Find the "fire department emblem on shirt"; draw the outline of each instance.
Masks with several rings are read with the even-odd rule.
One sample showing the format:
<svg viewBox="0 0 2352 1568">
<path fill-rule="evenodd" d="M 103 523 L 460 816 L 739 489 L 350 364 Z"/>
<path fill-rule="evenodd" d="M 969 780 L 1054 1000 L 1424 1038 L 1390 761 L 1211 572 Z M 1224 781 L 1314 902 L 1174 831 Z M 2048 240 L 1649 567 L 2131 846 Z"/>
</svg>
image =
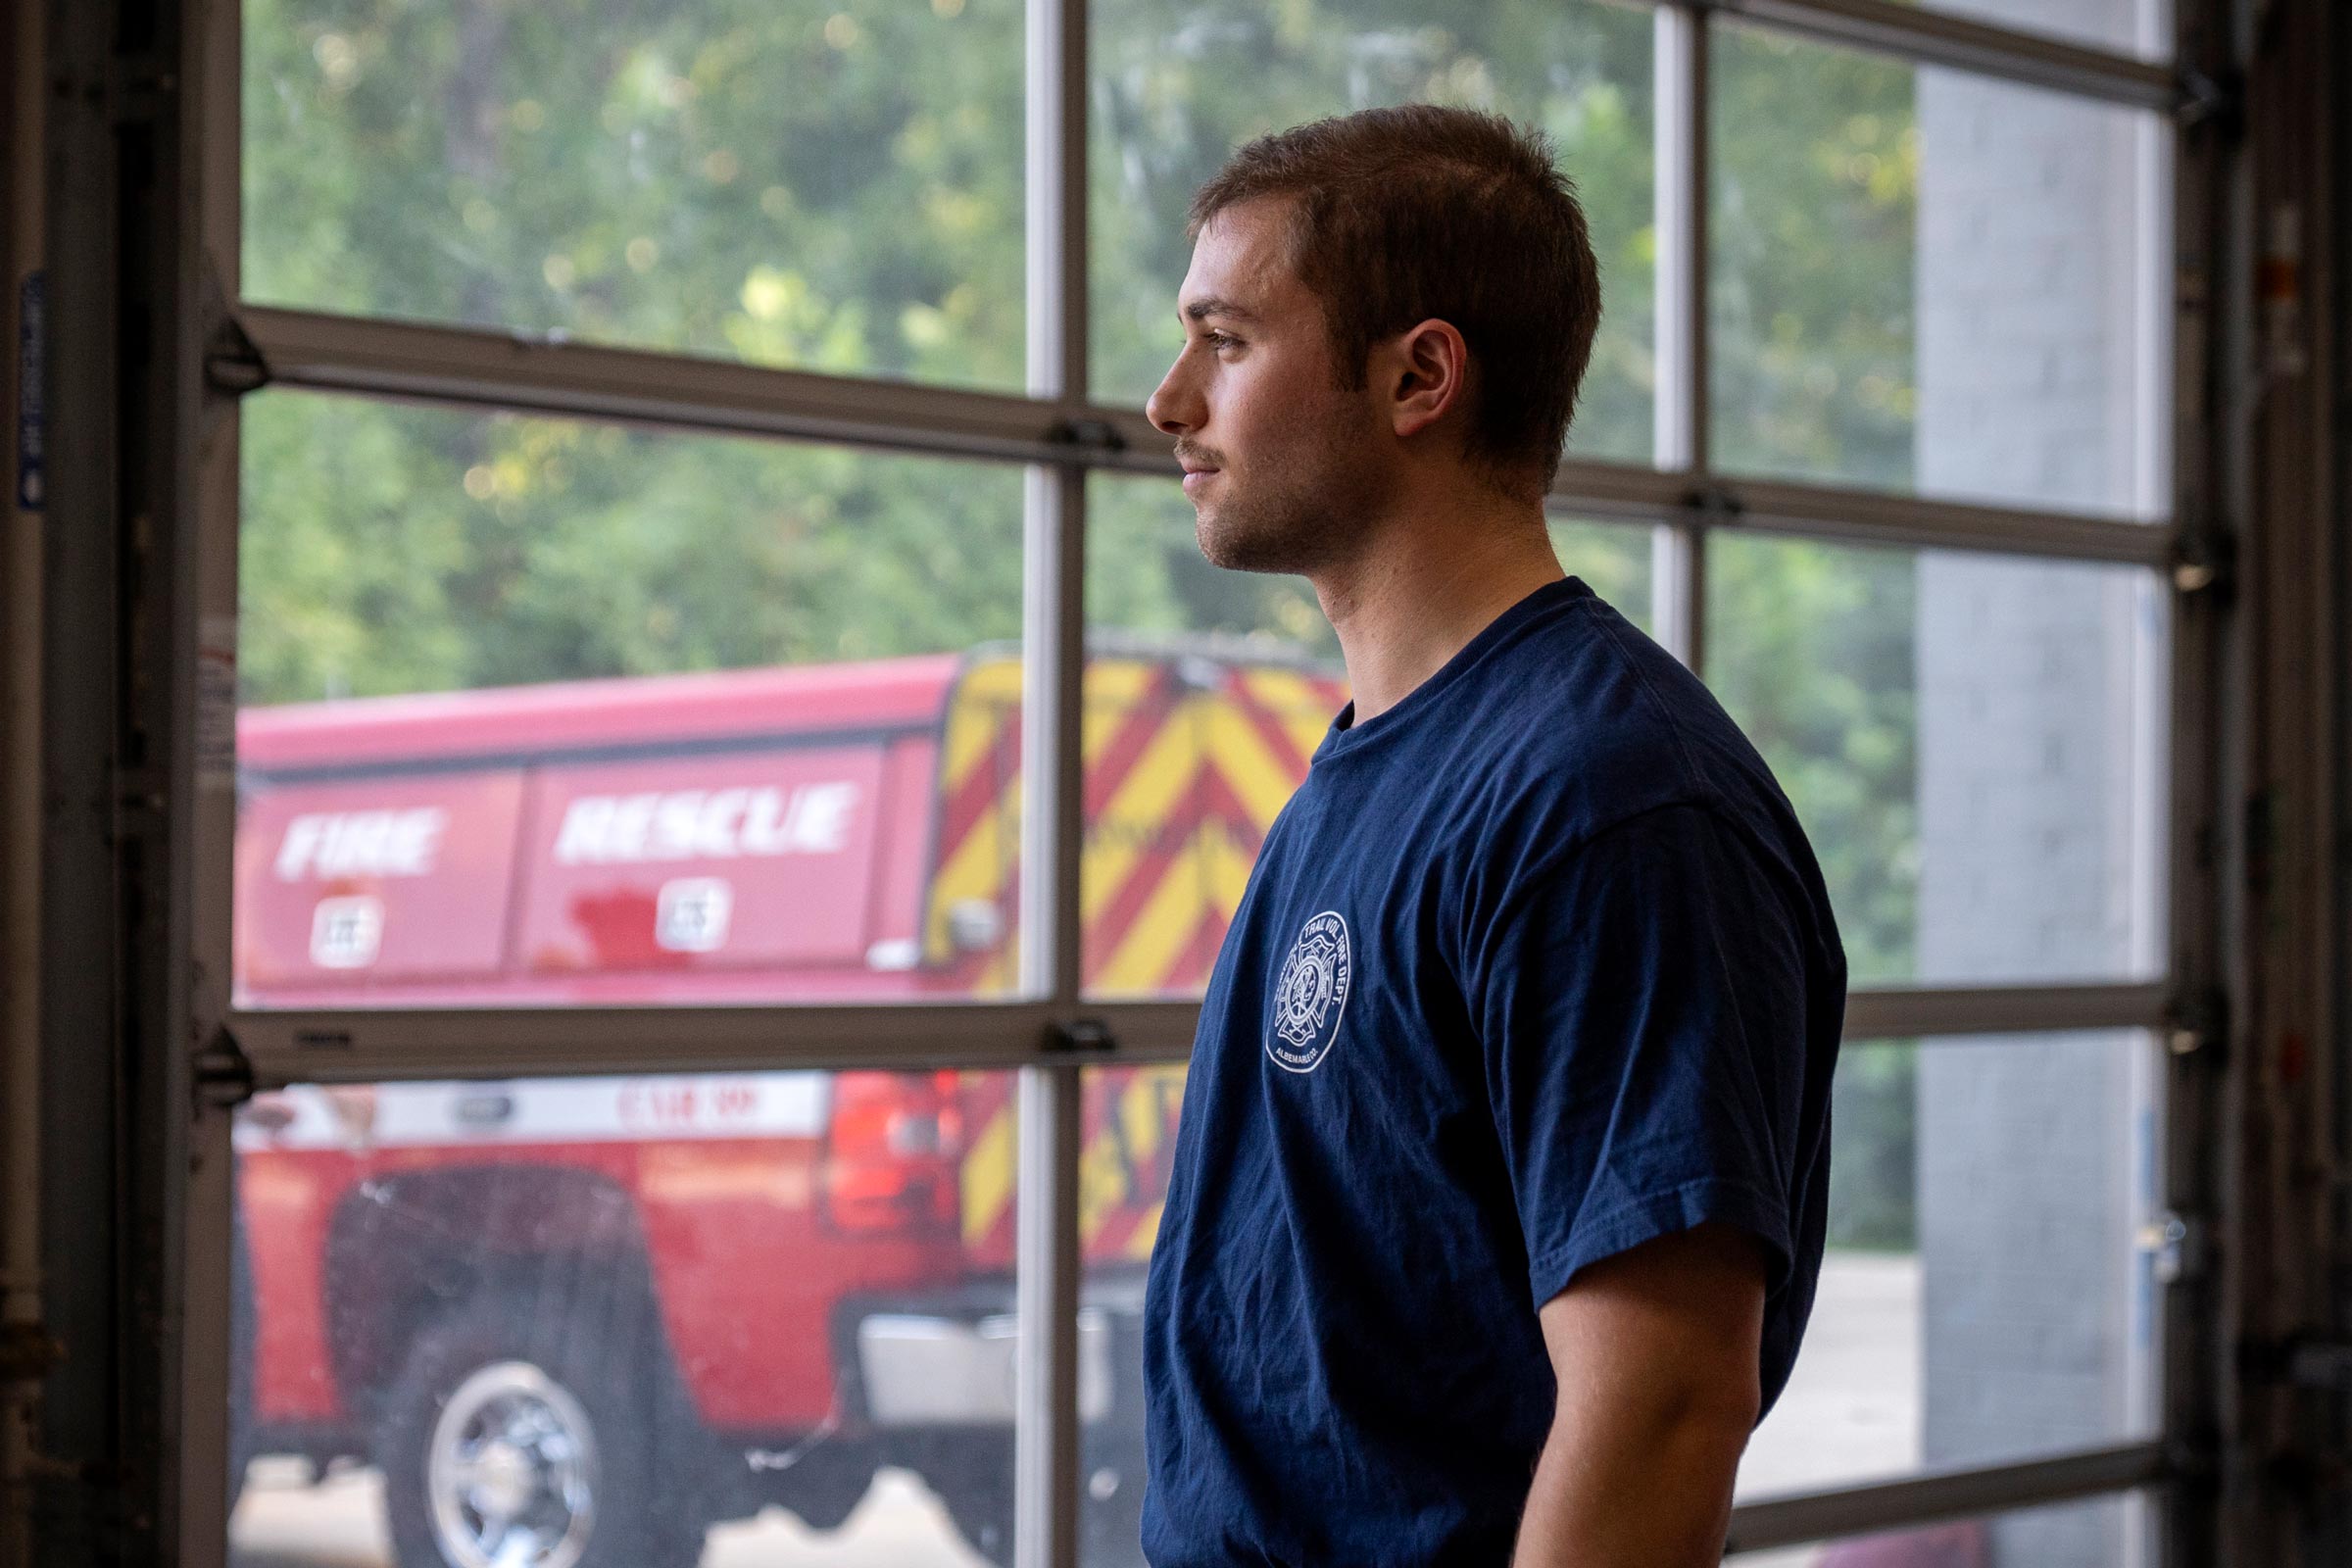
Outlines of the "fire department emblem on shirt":
<svg viewBox="0 0 2352 1568">
<path fill-rule="evenodd" d="M 1265 1049 L 1277 1065 L 1302 1074 L 1315 1068 L 1334 1043 L 1350 988 L 1351 958 L 1349 936 L 1343 916 L 1326 910 L 1307 921 L 1284 964 L 1274 990 L 1272 1021 Z"/>
</svg>

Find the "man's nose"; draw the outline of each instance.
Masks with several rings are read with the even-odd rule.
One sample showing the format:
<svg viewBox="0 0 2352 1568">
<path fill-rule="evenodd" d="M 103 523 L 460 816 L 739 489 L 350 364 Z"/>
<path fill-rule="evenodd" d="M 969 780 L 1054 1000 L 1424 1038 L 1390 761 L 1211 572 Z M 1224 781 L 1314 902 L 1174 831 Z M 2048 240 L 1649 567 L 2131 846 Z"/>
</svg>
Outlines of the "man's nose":
<svg viewBox="0 0 2352 1568">
<path fill-rule="evenodd" d="M 1167 435 L 1176 436 L 1198 428 L 1200 422 L 1198 393 L 1185 374 L 1184 361 L 1181 355 L 1147 401 L 1146 414 L 1156 428 Z"/>
</svg>

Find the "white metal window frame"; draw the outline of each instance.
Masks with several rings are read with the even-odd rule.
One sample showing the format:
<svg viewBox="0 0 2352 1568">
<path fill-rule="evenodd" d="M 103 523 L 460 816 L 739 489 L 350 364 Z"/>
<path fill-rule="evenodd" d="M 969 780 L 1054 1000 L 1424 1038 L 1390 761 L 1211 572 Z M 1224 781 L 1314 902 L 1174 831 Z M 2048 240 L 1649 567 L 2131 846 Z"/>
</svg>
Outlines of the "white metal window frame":
<svg viewBox="0 0 2352 1568">
<path fill-rule="evenodd" d="M 234 758 L 199 745 L 196 812 L 198 1030 L 228 1045 L 210 1061 L 220 1089 L 201 1114 L 186 1281 L 193 1321 L 225 1322 L 226 1104 L 252 1086 L 612 1071 L 956 1064 L 1020 1072 L 1019 1264 L 1021 1422 L 1016 1433 L 1016 1551 L 1024 1568 L 1073 1568 L 1077 1546 L 1077 1104 L 1086 1066 L 1186 1058 L 1199 1013 L 1196 1003 L 1093 1001 L 1079 991 L 1079 743 L 1087 475 L 1097 469 L 1176 475 L 1167 442 L 1137 410 L 1089 400 L 1086 0 L 1027 0 L 1027 395 L 1019 396 L 819 374 L 491 331 L 241 304 L 241 24 L 236 0 L 205 0 L 194 56 L 205 264 L 221 299 L 198 488 L 202 556 L 196 657 L 234 662 L 238 504 L 237 397 L 263 385 L 1026 464 L 1023 618 L 1025 678 L 1023 858 L 1022 1001 L 941 1004 L 560 1009 L 240 1011 L 228 1004 Z M 1721 528 L 1867 544 L 1967 550 L 2135 566 L 2169 576 L 2184 606 L 2212 581 L 2214 562 L 2183 502 L 2151 523 L 1723 474 L 1709 467 L 1706 328 L 1708 26 L 1718 14 L 1815 38 L 2150 112 L 2160 123 L 2195 123 L 2208 104 L 2200 82 L 2163 66 L 1886 0 L 1648 0 L 1656 12 L 1658 397 L 1653 467 L 1577 460 L 1562 465 L 1552 501 L 1564 511 L 1653 525 L 1653 624 L 1693 667 L 1705 644 L 1705 544 Z M 2206 618 L 2177 612 L 2171 646 L 2167 974 L 2148 983 L 1861 988 L 1850 997 L 1849 1039 L 2108 1028 L 2153 1030 L 2183 1065 L 2206 1042 L 2214 970 L 2205 885 L 2186 871 L 2210 805 L 2200 753 L 2213 723 Z M 1732 1549 L 1754 1549 L 2158 1485 L 2178 1471 L 2173 1446 L 2159 1440 L 1748 1502 L 1733 1512 Z M 220 1560 L 218 1434 L 189 1432 L 183 1475 L 188 1532 L 185 1561 Z M 2203 341 L 2183 318 L 2175 352 L 2171 493 L 2195 494 L 2203 456 L 2191 391 Z M 2150 265 L 2168 278 L 2166 240 L 2188 233 L 2206 211 L 2185 161 L 2175 157 L 2174 235 L 2151 235 Z M 2188 1149 L 2178 1070 L 2168 1088 L 2167 1195 L 2186 1190 Z M 219 1357 L 190 1353 L 185 1409 L 220 1409 Z M 2193 1397 L 2185 1376 L 2167 1375 L 2168 1432 Z M 2176 1330 L 2167 1374 L 2188 1364 Z"/>
</svg>

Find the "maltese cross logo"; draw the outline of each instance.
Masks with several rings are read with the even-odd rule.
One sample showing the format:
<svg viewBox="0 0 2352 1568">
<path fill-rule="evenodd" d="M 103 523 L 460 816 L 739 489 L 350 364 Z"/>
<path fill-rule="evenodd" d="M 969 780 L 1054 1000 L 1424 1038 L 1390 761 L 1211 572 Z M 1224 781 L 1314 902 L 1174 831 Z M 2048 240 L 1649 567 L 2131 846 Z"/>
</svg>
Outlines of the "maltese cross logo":
<svg viewBox="0 0 2352 1568">
<path fill-rule="evenodd" d="M 1351 950 L 1347 924 L 1339 913 L 1326 910 L 1307 921 L 1284 964 L 1273 991 L 1271 1027 L 1264 1049 L 1276 1064 L 1296 1073 L 1313 1071 L 1334 1043 L 1351 985 Z"/>
</svg>

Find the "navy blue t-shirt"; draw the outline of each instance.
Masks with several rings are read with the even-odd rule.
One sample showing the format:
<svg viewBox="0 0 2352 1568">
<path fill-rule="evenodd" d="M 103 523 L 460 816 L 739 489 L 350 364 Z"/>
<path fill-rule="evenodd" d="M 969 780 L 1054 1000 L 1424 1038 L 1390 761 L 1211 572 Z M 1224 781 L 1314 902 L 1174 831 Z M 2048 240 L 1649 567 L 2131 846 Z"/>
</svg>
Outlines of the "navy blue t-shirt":
<svg viewBox="0 0 2352 1568">
<path fill-rule="evenodd" d="M 1762 1239 L 1771 1259 L 1759 1377 L 1767 1409 L 1785 1385 L 1811 1307 L 1824 1241 L 1830 1083 L 1842 1022 L 1846 965 L 1814 856 L 1763 760 L 1697 679 L 1572 576 L 1521 600 L 1395 707 L 1358 725 L 1344 709 L 1268 835 L 1213 971 L 1193 1053 L 1168 1198 L 1150 1269 L 1146 1333 L 1148 1469 L 1142 1543 L 1154 1568 L 1246 1564 L 1502 1568 L 1556 1404 L 1538 1310 L 1590 1262 L 1708 1220 L 1727 1221 Z"/>
</svg>

